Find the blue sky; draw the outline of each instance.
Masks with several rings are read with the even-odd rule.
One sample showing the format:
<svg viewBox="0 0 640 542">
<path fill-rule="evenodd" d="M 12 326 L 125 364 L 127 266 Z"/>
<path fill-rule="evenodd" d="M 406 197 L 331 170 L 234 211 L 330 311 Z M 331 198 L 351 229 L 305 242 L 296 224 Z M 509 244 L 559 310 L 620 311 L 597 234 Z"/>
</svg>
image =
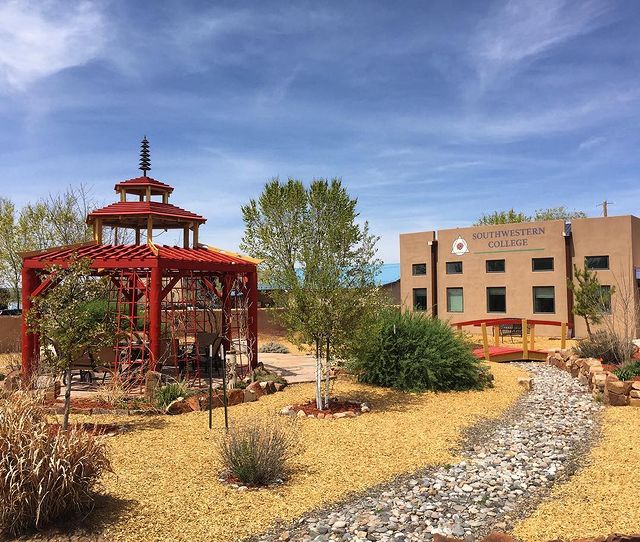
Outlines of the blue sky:
<svg viewBox="0 0 640 542">
<path fill-rule="evenodd" d="M 398 233 L 468 225 L 482 212 L 513 207 L 527 211 L 562 204 L 598 216 L 597 203 L 607 197 L 615 214 L 636 213 L 640 194 L 640 2 L 583 0 L 378 2 L 368 1 L 304 2 L 69 2 L 0 0 L 0 193 L 19 204 L 85 182 L 101 202 L 115 201 L 114 182 L 137 176 L 138 146 L 145 133 L 151 142 L 152 176 L 177 187 L 171 202 L 209 217 L 201 238 L 210 244 L 235 249 L 242 235 L 240 205 L 259 193 L 264 182 L 273 176 L 303 178 L 340 176 L 358 201 L 361 214 L 381 237 L 379 254 L 388 262 L 398 261 Z"/>
</svg>

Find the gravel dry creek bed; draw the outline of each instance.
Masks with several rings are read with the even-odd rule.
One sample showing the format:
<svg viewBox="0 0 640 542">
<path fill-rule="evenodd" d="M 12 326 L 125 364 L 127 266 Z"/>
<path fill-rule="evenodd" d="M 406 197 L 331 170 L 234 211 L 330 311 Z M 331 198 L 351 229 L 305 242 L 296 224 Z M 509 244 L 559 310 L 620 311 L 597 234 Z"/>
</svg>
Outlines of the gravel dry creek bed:
<svg viewBox="0 0 640 542">
<path fill-rule="evenodd" d="M 566 479 L 578 469 L 599 434 L 602 406 L 594 401 L 585 388 L 569 375 L 545 364 L 519 364 L 524 369 L 529 370 L 534 378 L 533 390 L 523 396 L 498 420 L 482 422 L 468 430 L 461 454 L 463 460 L 453 465 L 417 472 L 410 476 L 403 476 L 337 505 L 304 515 L 286 529 L 280 528 L 254 539 L 266 542 L 282 539 L 321 542 L 332 540 L 359 541 L 371 540 L 400 542 L 430 540 L 435 532 L 473 540 L 492 529 L 509 530 L 518 519 L 527 516 L 545 498 L 556 483 Z"/>
</svg>

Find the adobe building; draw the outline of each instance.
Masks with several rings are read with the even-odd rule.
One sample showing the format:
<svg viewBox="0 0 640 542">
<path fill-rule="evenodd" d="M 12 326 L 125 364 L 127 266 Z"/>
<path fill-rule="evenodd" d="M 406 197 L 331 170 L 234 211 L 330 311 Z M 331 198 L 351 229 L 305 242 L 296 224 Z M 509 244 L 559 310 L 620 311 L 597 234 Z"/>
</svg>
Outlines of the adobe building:
<svg viewBox="0 0 640 542">
<path fill-rule="evenodd" d="M 586 337 L 586 327 L 583 319 L 572 314 L 572 295 L 567 286 L 567 280 L 573 280 L 573 264 L 581 268 L 585 263 L 596 272 L 603 288 L 616 287 L 611 302 L 614 315 L 620 304 L 615 302 L 618 295 L 637 296 L 640 273 L 640 219 L 634 216 L 623 216 L 574 219 L 569 222 L 558 220 L 481 226 L 400 234 L 401 300 L 403 306 L 412 310 L 427 311 L 452 323 L 487 318 L 521 318 L 568 322 L 576 337 Z M 538 333 L 544 335 L 557 335 L 557 328 L 543 326 Z"/>
</svg>

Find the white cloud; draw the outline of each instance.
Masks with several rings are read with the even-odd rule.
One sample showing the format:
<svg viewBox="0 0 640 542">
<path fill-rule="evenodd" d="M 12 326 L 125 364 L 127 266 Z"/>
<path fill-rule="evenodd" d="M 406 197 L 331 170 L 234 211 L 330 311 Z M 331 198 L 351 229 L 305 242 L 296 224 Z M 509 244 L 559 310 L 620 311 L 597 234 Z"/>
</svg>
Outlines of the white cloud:
<svg viewBox="0 0 640 542">
<path fill-rule="evenodd" d="M 588 150 L 601 145 L 606 142 L 606 138 L 601 136 L 597 136 L 595 137 L 591 137 L 581 142 L 578 147 L 578 151 L 583 151 Z"/>
<path fill-rule="evenodd" d="M 611 5 L 600 0 L 569 1 L 565 0 L 507 0 L 498 10 L 480 24 L 477 36 L 471 41 L 471 52 L 482 87 L 489 86 L 494 80 L 508 75 L 522 66 L 563 43 L 590 32 L 606 22 L 605 15 Z"/>
<path fill-rule="evenodd" d="M 98 56 L 104 44 L 105 31 L 104 18 L 96 5 L 84 2 L 71 6 L 67 3 L 60 3 L 11 0 L 0 4 L 0 87 L 6 86 L 14 90 L 22 90 L 36 81 L 68 68 L 85 64 Z"/>
</svg>

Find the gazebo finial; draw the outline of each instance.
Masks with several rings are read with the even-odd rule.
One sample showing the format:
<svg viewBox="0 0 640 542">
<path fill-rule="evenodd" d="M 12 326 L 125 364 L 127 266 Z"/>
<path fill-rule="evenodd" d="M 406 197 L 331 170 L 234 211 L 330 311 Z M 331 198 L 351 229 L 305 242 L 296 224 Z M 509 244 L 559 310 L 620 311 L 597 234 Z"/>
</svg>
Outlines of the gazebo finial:
<svg viewBox="0 0 640 542">
<path fill-rule="evenodd" d="M 143 176 L 146 177 L 147 176 L 147 172 L 151 170 L 150 160 L 149 143 L 145 135 L 141 142 L 140 161 L 140 165 L 139 169 L 143 171 Z"/>
</svg>

